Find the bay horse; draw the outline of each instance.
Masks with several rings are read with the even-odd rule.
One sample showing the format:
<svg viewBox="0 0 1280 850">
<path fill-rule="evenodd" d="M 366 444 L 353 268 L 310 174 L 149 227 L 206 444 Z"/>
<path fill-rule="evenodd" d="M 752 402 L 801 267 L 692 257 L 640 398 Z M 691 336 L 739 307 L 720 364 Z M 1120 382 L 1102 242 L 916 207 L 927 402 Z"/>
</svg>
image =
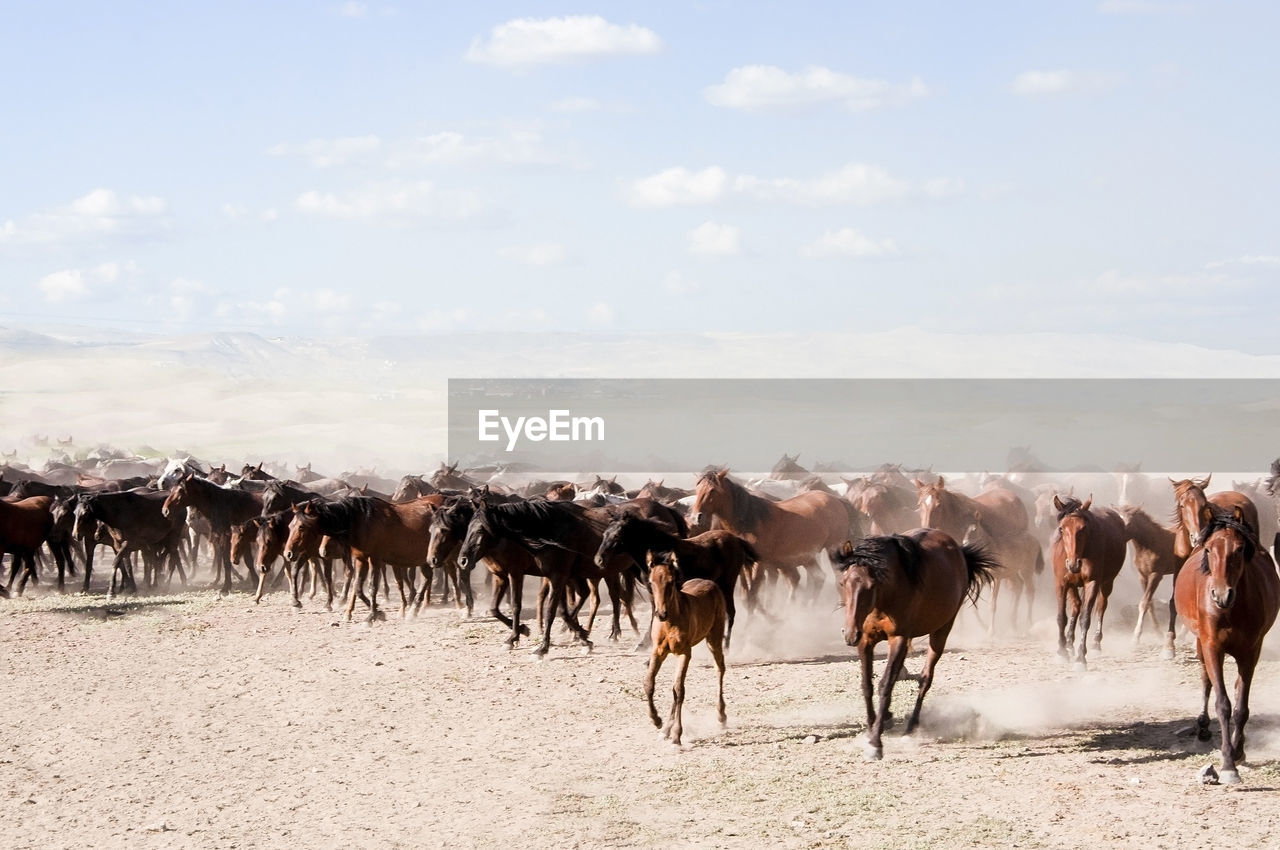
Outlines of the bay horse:
<svg viewBox="0 0 1280 850">
<path fill-rule="evenodd" d="M 740 577 L 760 559 L 749 542 L 726 530 L 712 530 L 687 539 L 670 533 L 658 522 L 625 512 L 606 528 L 595 556 L 595 564 L 602 567 L 619 552 L 627 553 L 638 563 L 648 564 L 652 553 L 670 553 L 681 560 L 681 576 L 710 580 L 716 584 L 723 596 L 727 615 L 724 648 L 728 651 L 736 613 L 734 594 Z"/>
<path fill-rule="evenodd" d="M 722 727 L 727 720 L 723 689 L 725 665 L 723 644 L 726 636 L 726 600 L 719 586 L 711 580 L 686 577 L 682 572 L 678 556 L 670 552 L 657 561 L 652 551 L 646 556 L 654 615 L 651 629 L 652 651 L 645 682 L 645 691 L 651 721 L 660 729 L 664 727 L 654 704 L 656 677 L 665 658 L 672 654 L 679 656 L 679 664 L 673 684 L 673 701 L 664 736 L 676 746 L 681 746 L 682 728 L 682 710 L 685 697 L 685 682 L 693 647 L 705 640 L 718 670 L 718 693 L 717 716 Z"/>
<path fill-rule="evenodd" d="M 939 476 L 931 484 L 915 478 L 920 527 L 941 529 L 955 539 L 961 539 L 976 513 L 980 513 L 984 529 L 992 539 L 998 539 L 1027 530 L 1028 520 L 1026 508 L 1019 496 L 1007 488 L 992 486 L 973 498 L 946 488 L 944 476 Z"/>
<path fill-rule="evenodd" d="M 883 758 L 882 733 L 888 720 L 893 687 L 902 671 L 910 639 L 928 635 L 929 649 L 914 707 L 904 734 L 910 734 L 917 726 L 923 701 L 932 683 L 936 666 L 965 598 L 976 601 L 984 585 L 989 584 L 998 565 L 988 554 L 973 546 L 963 546 L 943 530 L 922 528 L 899 535 L 869 537 L 856 546 L 850 541 L 830 554 L 839 572 L 839 587 L 845 614 L 843 633 L 846 644 L 857 649 L 862 675 L 862 692 L 868 719 L 868 742 L 865 754 L 870 761 Z M 881 678 L 878 711 L 872 704 L 872 664 L 876 643 L 889 641 L 885 672 Z"/>
<path fill-rule="evenodd" d="M 1175 506 L 1175 551 L 1179 557 L 1187 558 L 1192 550 L 1200 544 L 1203 532 L 1202 521 L 1204 505 L 1209 504 L 1229 511 L 1237 507 L 1241 509 L 1244 520 L 1253 530 L 1255 537 L 1261 532 L 1257 507 L 1250 498 L 1242 493 L 1228 490 L 1206 497 L 1205 491 L 1208 487 L 1211 479 L 1211 474 L 1200 480 L 1192 479 L 1177 480 L 1169 479 L 1174 488 Z"/>
<path fill-rule="evenodd" d="M 994 636 L 997 624 L 998 596 L 1003 585 L 1008 584 L 1014 594 L 1011 622 L 1016 632 L 1018 628 L 1018 611 L 1024 594 L 1026 598 L 1026 632 L 1031 628 L 1036 590 L 1036 577 L 1044 571 L 1043 551 L 1038 540 L 1028 531 L 997 539 L 990 536 L 982 523 L 980 510 L 976 512 L 961 541 L 963 545 L 976 547 L 990 554 L 1001 566 L 993 574 L 991 597 L 991 618 L 988 628 L 988 636 Z"/>
<path fill-rule="evenodd" d="M 1253 675 L 1261 653 L 1264 636 L 1275 621 L 1280 605 L 1280 582 L 1275 563 L 1258 540 L 1245 512 L 1238 505 L 1227 509 L 1207 504 L 1200 512 L 1201 544 L 1194 549 L 1176 578 L 1174 594 L 1177 611 L 1197 637 L 1197 656 L 1202 665 L 1203 709 L 1197 720 L 1199 740 L 1210 740 L 1208 706 L 1210 691 L 1217 691 L 1216 712 L 1220 727 L 1222 766 L 1218 780 L 1227 785 L 1241 782 L 1236 764 L 1245 760 L 1244 729 L 1249 717 L 1248 703 Z M 1238 674 L 1234 712 L 1225 687 L 1224 658 L 1229 654 L 1235 659 Z"/>
<path fill-rule="evenodd" d="M 1142 508 L 1127 504 L 1120 509 L 1133 551 L 1133 560 L 1142 588 L 1137 621 L 1133 635 L 1134 647 L 1139 643 L 1144 625 L 1148 616 L 1157 630 L 1152 602 L 1156 590 L 1164 575 L 1172 575 L 1175 581 L 1184 559 L 1177 556 L 1175 549 L 1175 531 L 1161 525 Z M 1174 658 L 1174 627 L 1176 616 L 1175 601 L 1171 593 L 1168 605 L 1168 626 L 1161 654 L 1161 659 L 1170 660 Z"/>
<path fill-rule="evenodd" d="M 817 556 L 858 534 L 857 521 L 850 505 L 832 494 L 819 491 L 809 491 L 779 502 L 773 502 L 753 494 L 729 476 L 729 469 L 707 469 L 697 482 L 695 499 L 688 520 L 690 525 L 699 525 L 704 515 L 718 519 L 722 527 L 743 539 L 758 553 L 757 569 L 782 575 L 790 585 L 789 599 L 794 599 L 799 585 L 799 566 L 806 570 L 811 599 L 815 602 L 825 581 Z M 759 585 L 752 582 L 752 594 Z"/>
<path fill-rule="evenodd" d="M 213 472 L 208 480 L 188 472 L 173 485 L 163 503 L 162 512 L 165 517 L 174 516 L 183 519 L 186 508 L 194 508 L 209 521 L 215 568 L 222 571 L 223 583 L 220 592 L 224 596 L 230 594 L 233 569 L 230 554 L 230 528 L 262 513 L 263 505 L 262 494 L 233 489 L 225 489 L 212 482 Z M 225 473 L 225 463 L 221 470 L 217 470 Z"/>
<path fill-rule="evenodd" d="M 13 563 L 9 579 L 5 586 L 0 588 L 0 597 L 9 597 L 9 589 L 20 570 L 22 576 L 16 592 L 21 595 L 28 578 L 35 578 L 35 557 L 48 536 L 53 525 L 53 518 L 51 512 L 52 498 L 48 496 L 32 496 L 15 502 L 0 500 L 0 563 L 6 552 L 11 554 Z"/>
<path fill-rule="evenodd" d="M 1058 511 L 1058 528 L 1051 545 L 1051 557 L 1056 581 L 1058 620 L 1058 656 L 1068 658 L 1068 645 L 1074 645 L 1077 622 L 1082 616 L 1079 645 L 1074 654 L 1075 667 L 1080 670 L 1087 669 L 1086 646 L 1093 612 L 1097 610 L 1098 624 L 1092 643 L 1093 650 L 1100 650 L 1103 625 L 1108 599 L 1125 558 L 1128 537 L 1122 517 L 1114 510 L 1107 508 L 1092 509 L 1092 498 L 1082 502 L 1069 496 L 1065 501 L 1056 495 L 1053 502 Z M 1068 596 L 1073 604 L 1069 621 L 1066 611 Z"/>
</svg>

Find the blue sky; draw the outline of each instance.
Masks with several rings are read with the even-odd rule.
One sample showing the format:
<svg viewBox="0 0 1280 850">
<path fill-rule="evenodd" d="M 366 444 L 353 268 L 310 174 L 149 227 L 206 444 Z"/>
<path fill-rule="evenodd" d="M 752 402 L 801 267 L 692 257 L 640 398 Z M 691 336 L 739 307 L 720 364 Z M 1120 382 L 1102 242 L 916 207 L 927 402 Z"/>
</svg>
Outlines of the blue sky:
<svg viewBox="0 0 1280 850">
<path fill-rule="evenodd" d="M 913 326 L 937 331 L 1111 333 L 1263 352 L 1280 350 L 1270 317 L 1280 273 L 1276 31 L 1280 13 L 1273 4 L 1109 0 L 1049 3 L 615 3 L 584 7 L 529 3 L 17 3 L 0 7 L 0 325 L 101 324 L 164 331 L 235 329 L 294 334 L 460 331 L 852 331 Z"/>
</svg>

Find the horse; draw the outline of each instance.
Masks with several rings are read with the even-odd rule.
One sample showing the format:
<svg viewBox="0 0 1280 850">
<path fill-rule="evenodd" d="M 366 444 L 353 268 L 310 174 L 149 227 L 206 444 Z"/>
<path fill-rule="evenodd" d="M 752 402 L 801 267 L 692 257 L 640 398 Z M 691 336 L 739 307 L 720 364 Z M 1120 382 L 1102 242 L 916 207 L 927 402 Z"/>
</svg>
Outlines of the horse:
<svg viewBox="0 0 1280 850">
<path fill-rule="evenodd" d="M 693 647 L 705 640 L 718 670 L 718 693 L 717 716 L 722 727 L 726 722 L 726 709 L 723 691 L 725 665 L 723 644 L 726 636 L 726 600 L 719 586 L 711 580 L 686 577 L 681 570 L 679 557 L 671 552 L 662 560 L 656 560 L 652 551 L 646 556 L 654 615 L 651 629 L 652 651 L 645 682 L 645 692 L 651 721 L 659 728 L 664 728 L 654 704 L 655 679 L 664 660 L 671 653 L 679 656 L 679 665 L 673 685 L 673 703 L 664 734 L 676 746 L 681 746 L 682 728 L 682 711 L 685 695 L 685 682 Z"/>
<path fill-rule="evenodd" d="M 0 499 L 0 562 L 6 552 L 11 553 L 13 563 L 9 579 L 5 586 L 0 588 L 0 597 L 9 598 L 9 588 L 21 569 L 22 576 L 16 592 L 20 596 L 29 577 L 35 579 L 35 557 L 48 536 L 53 524 L 53 518 L 51 512 L 52 498 L 48 496 L 34 496 L 12 502 Z"/>
<path fill-rule="evenodd" d="M 1092 646 L 1095 651 L 1100 650 L 1103 625 L 1107 604 L 1115 579 L 1124 563 L 1128 538 L 1123 518 L 1114 510 L 1107 508 L 1092 509 L 1092 498 L 1082 502 L 1069 496 L 1065 501 L 1055 496 L 1054 504 L 1058 511 L 1058 528 L 1051 546 L 1051 556 L 1056 582 L 1058 617 L 1058 656 L 1068 659 L 1068 645 L 1074 645 L 1077 622 L 1082 613 L 1081 592 L 1083 588 L 1083 618 L 1079 645 L 1074 656 L 1075 667 L 1080 670 L 1087 669 L 1086 646 L 1092 615 L 1096 607 L 1098 623 Z M 1069 621 L 1066 611 L 1068 595 L 1073 603 Z"/>
<path fill-rule="evenodd" d="M 992 539 L 1000 539 L 1026 530 L 1028 525 L 1027 510 L 1017 494 L 1004 487 L 991 487 L 973 498 L 946 488 L 946 479 L 939 475 L 935 482 L 927 483 L 919 478 L 915 479 L 920 527 L 941 529 L 955 539 L 962 538 L 975 513 L 981 513 L 983 526 Z"/>
<path fill-rule="evenodd" d="M 1184 560 L 1175 554 L 1175 531 L 1160 525 L 1141 507 L 1126 505 L 1120 510 L 1133 551 L 1133 562 L 1138 573 L 1142 591 L 1132 645 L 1138 645 L 1146 618 L 1150 615 L 1153 625 L 1157 629 L 1152 602 L 1157 587 L 1164 575 L 1172 575 L 1175 581 Z M 1161 659 L 1170 660 L 1174 659 L 1174 642 L 1175 600 L 1171 594 L 1168 604 L 1168 626 L 1161 654 Z"/>
<path fill-rule="evenodd" d="M 1216 711 L 1220 727 L 1222 768 L 1218 775 L 1223 784 L 1238 784 L 1240 779 L 1236 764 L 1246 759 L 1244 729 L 1249 717 L 1248 701 L 1254 671 L 1261 653 L 1264 636 L 1275 621 L 1280 605 L 1280 582 L 1275 563 L 1258 540 L 1244 510 L 1238 505 L 1225 509 L 1206 504 L 1199 513 L 1202 541 L 1186 560 L 1175 581 L 1174 597 L 1177 611 L 1197 637 L 1197 656 L 1201 663 L 1203 694 L 1202 712 L 1197 719 L 1198 739 L 1204 741 L 1210 740 L 1208 706 L 1210 691 L 1217 690 Z M 1225 687 L 1224 658 L 1229 654 L 1235 659 L 1238 674 L 1234 712 Z"/>
<path fill-rule="evenodd" d="M 1192 550 L 1200 544 L 1203 530 L 1201 526 L 1204 505 L 1209 504 L 1228 510 L 1239 507 L 1246 523 L 1252 528 L 1255 538 L 1261 532 L 1257 507 L 1246 495 L 1235 491 L 1223 491 L 1207 498 L 1205 492 L 1211 480 L 1211 474 L 1201 480 L 1189 479 L 1179 480 L 1169 479 L 1174 488 L 1175 506 L 1175 553 L 1182 558 L 1187 558 Z"/>
<path fill-rule="evenodd" d="M 646 563 L 654 551 L 671 553 L 681 560 L 683 576 L 710 580 L 718 586 L 723 596 L 727 615 L 724 648 L 728 651 L 736 613 L 734 594 L 740 576 L 760 559 L 750 543 L 726 530 L 712 530 L 688 539 L 671 534 L 656 521 L 625 513 L 606 528 L 595 556 L 595 563 L 602 568 L 619 550 L 629 555 L 639 563 Z"/>
<path fill-rule="evenodd" d="M 273 564 L 283 553 L 289 534 L 289 526 L 293 516 L 292 510 L 286 509 L 249 519 L 245 523 L 233 527 L 231 543 L 233 560 L 238 560 L 237 547 L 256 542 L 257 550 L 253 560 L 255 571 L 260 575 L 254 602 L 259 604 L 266 588 L 266 582 Z M 284 559 L 284 574 L 289 584 L 292 608 L 302 608 L 299 597 L 303 576 L 303 566 L 308 563 L 312 571 L 313 596 L 318 572 L 326 588 L 327 594 L 326 611 L 332 611 L 333 602 L 332 567 L 331 561 L 321 559 L 318 542 L 313 552 L 303 552 L 296 569 L 291 561 Z"/>
<path fill-rule="evenodd" d="M 1040 543 L 1027 531 L 996 539 L 990 536 L 982 523 L 980 510 L 976 512 L 961 541 L 962 545 L 976 547 L 990 554 L 1002 567 L 993 574 L 991 598 L 991 618 L 988 628 L 988 636 L 995 636 L 999 592 L 1004 584 L 1010 584 L 1014 597 L 1011 621 L 1016 631 L 1018 627 L 1018 611 L 1024 593 L 1026 597 L 1026 631 L 1031 627 L 1036 589 L 1036 577 L 1043 572 L 1045 564 Z"/>
<path fill-rule="evenodd" d="M 929 649 L 915 704 L 904 733 L 909 735 L 917 726 L 923 701 L 932 683 L 937 663 L 965 598 L 976 602 L 983 586 L 990 583 L 998 563 L 979 548 L 959 544 L 942 530 L 921 528 L 899 535 L 869 537 L 856 546 L 850 541 L 829 554 L 839 570 L 839 587 L 845 614 L 843 633 L 846 644 L 857 649 L 862 675 L 862 690 L 868 721 L 867 759 L 876 760 L 883 758 L 882 733 L 888 720 L 892 691 L 903 667 L 910 639 L 929 635 Z M 875 645 L 885 639 L 890 643 L 884 674 L 881 679 L 878 711 L 872 704 L 872 665 Z"/>
<path fill-rule="evenodd" d="M 772 502 L 753 494 L 729 476 L 727 469 L 708 469 L 699 478 L 694 502 L 689 518 L 690 525 L 699 525 L 704 514 L 718 519 L 722 527 L 744 539 L 760 555 L 756 567 L 781 574 L 790 585 L 790 599 L 794 599 L 799 583 L 798 565 L 806 570 L 812 599 L 817 601 L 824 580 L 817 556 L 857 533 L 857 521 L 850 505 L 832 494 L 816 491 L 809 491 L 779 502 Z M 757 584 L 753 581 L 751 593 L 755 592 Z"/>
<path fill-rule="evenodd" d="M 263 513 L 263 494 L 233 489 L 226 489 L 213 482 L 213 473 L 208 480 L 188 472 L 173 485 L 164 501 L 162 511 L 165 516 L 184 517 L 186 508 L 194 508 L 207 519 L 210 525 L 215 568 L 223 571 L 222 595 L 230 595 L 233 570 L 230 554 L 230 533 L 231 527 Z M 220 471 L 225 473 L 225 463 Z"/>
<path fill-rule="evenodd" d="M 851 482 L 845 498 L 868 519 L 868 534 L 877 536 L 901 533 L 917 526 L 915 511 L 915 491 L 878 482 L 872 482 L 862 479 L 856 485 Z"/>
<path fill-rule="evenodd" d="M 168 563 L 170 582 L 175 568 L 185 584 L 179 553 L 179 543 L 184 531 L 184 515 L 178 512 L 167 513 L 163 510 L 169 496 L 162 492 L 141 488 L 129 491 L 83 494 L 75 498 L 73 534 L 82 540 L 91 540 L 93 533 L 91 526 L 95 521 L 108 529 L 115 543 L 116 553 L 108 596 L 115 596 L 118 578 L 123 591 L 137 591 L 130 564 L 130 556 L 136 550 L 144 556 L 144 565 L 158 556 L 160 564 Z M 88 592 L 93 560 L 87 557 L 83 591 Z M 86 542 L 86 548 L 93 547 L 93 542 Z"/>
<path fill-rule="evenodd" d="M 772 468 L 768 478 L 776 480 L 802 480 L 811 475 L 811 471 L 799 465 L 798 460 L 799 454 L 789 458 L 785 453 L 782 457 Z"/>
<path fill-rule="evenodd" d="M 430 484 L 438 490 L 458 490 L 465 491 L 481 483 L 472 480 L 464 474 L 458 472 L 458 462 L 451 465 L 441 462 L 440 467 L 431 475 Z"/>
<path fill-rule="evenodd" d="M 390 501 L 397 503 L 407 502 L 420 497 L 440 492 L 421 475 L 406 475 L 401 478 L 397 487 L 391 496 Z"/>
</svg>

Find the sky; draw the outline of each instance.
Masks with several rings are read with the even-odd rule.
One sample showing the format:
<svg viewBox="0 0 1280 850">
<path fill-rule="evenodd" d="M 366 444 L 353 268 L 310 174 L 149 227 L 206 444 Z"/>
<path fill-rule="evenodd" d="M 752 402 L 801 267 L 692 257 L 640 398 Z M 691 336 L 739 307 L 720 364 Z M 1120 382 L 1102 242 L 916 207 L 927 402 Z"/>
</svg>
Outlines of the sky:
<svg viewBox="0 0 1280 850">
<path fill-rule="evenodd" d="M 1259 353 L 1280 353 L 1280 335 L 1272 331 L 1280 273 L 1280 136 L 1275 105 L 1280 55 L 1273 47 L 1280 11 L 1274 3 L 1135 0 L 1039 3 L 740 2 L 561 4 L 359 2 L 79 3 L 0 2 L 0 317 L 0 326 L 92 325 L 169 333 L 237 329 L 270 335 L 495 332 L 860 332 L 908 328 L 969 334 L 1022 333 L 1111 334 Z"/>
</svg>

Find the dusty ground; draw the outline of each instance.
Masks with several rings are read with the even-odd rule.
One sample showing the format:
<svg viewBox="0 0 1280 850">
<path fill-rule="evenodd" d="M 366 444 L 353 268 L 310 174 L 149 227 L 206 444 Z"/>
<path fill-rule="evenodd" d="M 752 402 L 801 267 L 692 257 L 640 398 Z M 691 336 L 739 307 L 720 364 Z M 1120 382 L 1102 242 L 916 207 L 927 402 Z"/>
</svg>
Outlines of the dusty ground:
<svg viewBox="0 0 1280 850">
<path fill-rule="evenodd" d="M 971 629 L 953 638 L 914 741 L 891 732 L 880 764 L 863 761 L 855 669 L 830 606 L 805 609 L 777 630 L 746 617 L 725 678 L 730 724 L 722 731 L 714 721 L 714 671 L 701 648 L 689 676 L 685 750 L 665 745 L 647 720 L 640 690 L 645 658 L 607 640 L 598 621 L 593 656 L 559 643 L 545 663 L 503 648 L 501 625 L 437 607 L 415 621 L 349 626 L 311 604 L 296 614 L 279 593 L 255 608 L 243 593 L 224 600 L 204 591 L 123 603 L 76 596 L 0 601 L 0 697 L 8 727 L 0 752 L 0 782 L 8 815 L 0 823 L 0 847 L 22 847 L 620 846 L 937 847 L 1275 847 L 1280 819 L 1280 663 L 1271 657 L 1259 668 L 1243 786 L 1201 788 L 1194 774 L 1217 754 L 1180 732 L 1197 712 L 1198 673 L 1186 644 L 1175 662 L 1160 662 L 1153 640 L 1131 655 L 1125 627 L 1117 621 L 1087 674 L 1055 664 L 1045 607 L 1030 637 L 987 643 Z M 659 681 L 662 713 L 669 697 L 670 669 Z M 899 688 L 899 705 L 915 697 L 913 683 Z"/>
</svg>

